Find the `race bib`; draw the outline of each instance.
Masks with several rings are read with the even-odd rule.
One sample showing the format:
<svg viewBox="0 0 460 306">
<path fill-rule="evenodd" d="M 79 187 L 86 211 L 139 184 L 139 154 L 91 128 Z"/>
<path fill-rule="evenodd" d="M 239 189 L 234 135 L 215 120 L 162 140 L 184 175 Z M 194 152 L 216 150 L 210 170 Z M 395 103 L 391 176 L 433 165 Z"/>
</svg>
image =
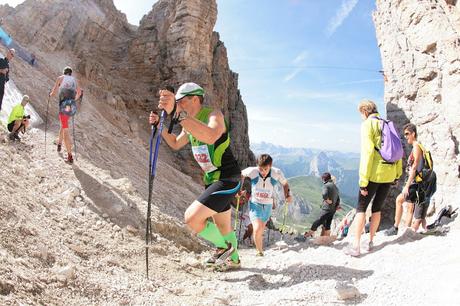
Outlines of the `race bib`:
<svg viewBox="0 0 460 306">
<path fill-rule="evenodd" d="M 254 197 L 256 203 L 263 204 L 272 204 L 273 202 L 273 191 L 269 189 L 257 188 L 255 188 Z"/>
<path fill-rule="evenodd" d="M 202 145 L 200 146 L 192 146 L 192 151 L 195 159 L 198 163 L 202 170 L 207 173 L 210 172 L 217 170 L 217 166 L 216 168 L 212 163 L 210 155 L 208 149 L 207 145 Z"/>
</svg>

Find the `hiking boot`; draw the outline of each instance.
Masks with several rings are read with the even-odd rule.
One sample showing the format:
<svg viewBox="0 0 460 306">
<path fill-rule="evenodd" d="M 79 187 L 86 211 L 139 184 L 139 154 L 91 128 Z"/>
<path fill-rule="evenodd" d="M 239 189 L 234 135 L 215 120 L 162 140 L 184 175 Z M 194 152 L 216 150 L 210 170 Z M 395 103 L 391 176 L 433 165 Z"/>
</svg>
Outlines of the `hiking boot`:
<svg viewBox="0 0 460 306">
<path fill-rule="evenodd" d="M 359 248 L 355 248 L 351 246 L 350 246 L 346 248 L 345 247 L 344 252 L 345 254 L 353 257 L 358 257 L 360 256 L 360 252 Z"/>
<path fill-rule="evenodd" d="M 73 164 L 73 160 L 74 162 L 73 157 L 71 154 L 68 154 L 68 156 L 66 162 L 70 164 Z"/>
<path fill-rule="evenodd" d="M 387 236 L 391 236 L 399 234 L 398 233 L 398 228 L 397 228 L 394 226 L 391 227 L 391 228 L 386 231 L 385 230 L 385 235 Z"/>
<path fill-rule="evenodd" d="M 374 246 L 372 241 L 368 241 L 370 242 L 364 244 L 363 249 L 367 252 L 373 251 L 372 250 Z"/>
</svg>

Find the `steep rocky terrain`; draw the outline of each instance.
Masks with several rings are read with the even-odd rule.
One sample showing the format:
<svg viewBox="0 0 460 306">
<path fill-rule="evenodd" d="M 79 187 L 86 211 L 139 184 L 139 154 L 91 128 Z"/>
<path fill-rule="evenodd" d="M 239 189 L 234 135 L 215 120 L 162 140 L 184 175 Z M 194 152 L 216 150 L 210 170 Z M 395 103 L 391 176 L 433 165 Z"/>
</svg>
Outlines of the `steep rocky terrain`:
<svg viewBox="0 0 460 306">
<path fill-rule="evenodd" d="M 217 15 L 217 7 L 214 0 L 191 0 L 159 1 L 145 17 L 138 28 L 128 25 L 125 15 L 115 9 L 112 0 L 99 0 L 49 1 L 28 0 L 14 9 L 2 5 L 0 11 L 4 27 L 20 45 L 27 46 L 28 51 L 34 53 L 37 59 L 37 66 L 33 67 L 18 59 L 13 62 L 12 77 L 21 91 L 30 95 L 40 115 L 45 117 L 48 92 L 65 65 L 73 66 L 84 88 L 84 104 L 77 122 L 80 147 L 90 148 L 94 146 L 116 147 L 118 152 L 112 156 L 96 156 L 89 150 L 82 153 L 97 163 L 106 164 L 115 174 L 132 177 L 136 188 L 144 183 L 144 177 L 130 171 L 134 163 L 146 161 L 141 150 L 134 149 L 125 141 L 130 138 L 147 139 L 146 114 L 157 107 L 157 90 L 168 84 L 177 86 L 186 81 L 194 81 L 203 85 L 207 92 L 205 102 L 223 110 L 229 122 L 234 141 L 233 149 L 241 165 L 246 166 L 254 160 L 249 148 L 246 110 L 237 87 L 237 75 L 229 69 L 225 47 L 213 30 Z M 186 149 L 177 154 L 177 167 L 199 179 L 199 170 L 183 159 L 191 153 Z M 51 99 L 51 118 L 56 118 L 55 100 Z"/>
<path fill-rule="evenodd" d="M 74 166 L 63 164 L 61 155 L 48 150 L 48 155 L 44 158 L 43 131 L 35 129 L 24 136 L 21 143 L 0 142 L 0 278 L 0 305 L 289 305 L 383 304 L 387 305 L 454 304 L 460 297 L 457 279 L 459 256 L 457 252 L 452 252 L 460 242 L 459 222 L 453 224 L 447 236 L 424 236 L 408 231 L 391 238 L 378 234 L 374 253 L 365 253 L 359 258 L 350 258 L 341 251 L 348 241 L 338 241 L 323 247 L 321 239 L 298 243 L 289 235 L 282 235 L 287 242 L 279 241 L 281 237 L 272 232 L 269 246 L 264 257 L 256 257 L 254 248 L 241 247 L 242 270 L 220 273 L 204 269 L 201 264 L 209 252 L 200 253 L 206 248 L 183 230 L 175 218 L 171 218 L 154 207 L 153 216 L 154 242 L 150 248 L 150 280 L 145 277 L 145 249 L 142 230 L 146 202 L 128 178 L 113 178 L 109 172 L 96 166 L 82 156 Z M 158 172 L 158 184 L 163 185 L 174 177 L 185 184 L 189 178 L 161 162 Z M 174 190 L 157 193 L 154 204 L 167 200 Z M 189 201 L 194 195 L 181 192 L 181 196 Z M 6 136 L 4 129 L 0 126 L 0 134 Z"/>
<path fill-rule="evenodd" d="M 162 147 L 155 182 L 152 219 L 155 242 L 150 246 L 150 280 L 145 279 L 144 231 L 146 205 L 147 111 L 155 107 L 155 92 L 166 84 L 176 85 L 191 78 L 203 84 L 208 91 L 207 102 L 223 108 L 237 140 L 235 151 L 243 166 L 254 159 L 248 148 L 246 111 L 237 88 L 237 76 L 228 69 L 224 45 L 212 31 L 217 14 L 215 0 L 160 0 L 136 28 L 129 25 L 110 0 L 29 0 L 16 8 L 0 6 L 3 25 L 20 44 L 37 56 L 37 66 L 33 67 L 17 58 L 12 63 L 11 81 L 7 86 L 7 98 L 17 103 L 23 93 L 30 95 L 34 107 L 42 118 L 46 117 L 47 94 L 55 78 L 66 64 L 73 66 L 85 90 L 83 104 L 76 118 L 76 132 L 79 151 L 74 166 L 66 165 L 51 143 L 57 132 L 55 100 L 50 101 L 48 137 L 46 144 L 42 124 L 24 136 L 21 143 L 8 143 L 5 128 L 0 127 L 0 305 L 298 305 L 351 303 L 396 305 L 409 304 L 452 304 L 459 300 L 458 270 L 459 254 L 451 251 L 460 243 L 459 221 L 449 224 L 450 232 L 442 237 L 421 235 L 402 229 L 398 237 L 377 236 L 374 252 L 364 254 L 359 258 L 349 258 L 341 251 L 348 241 L 337 241 L 328 246 L 320 240 L 297 243 L 288 235 L 283 235 L 287 242 L 277 242 L 282 236 L 273 234 L 265 257 L 256 257 L 253 248 L 241 247 L 242 270 L 218 273 L 203 269 L 201 263 L 209 253 L 209 248 L 190 234 L 181 224 L 184 209 L 203 188 L 183 172 L 197 176 L 198 172 L 185 160 L 186 150 L 173 155 L 166 147 Z M 458 162 L 458 149 L 450 145 L 458 130 L 457 117 L 450 117 L 458 110 L 445 98 L 431 110 L 438 115 L 421 133 L 423 142 L 438 141 L 439 150 L 432 149 L 441 179 L 439 201 L 447 203 L 447 192 L 458 193 L 450 160 Z M 380 33 L 398 19 L 385 14 L 406 12 L 412 1 L 378 1 L 377 19 L 391 24 L 377 28 Z M 449 16 L 449 22 L 455 25 L 456 7 L 433 1 L 418 1 L 421 16 Z M 404 93 L 414 79 L 396 69 L 394 73 L 408 83 L 393 80 L 389 72 L 386 100 L 395 92 Z M 399 50 L 394 59 L 384 56 L 384 67 L 387 72 L 403 51 L 381 45 L 390 54 Z M 419 121 L 417 112 L 402 102 L 398 106 Z M 440 43 L 434 53 L 453 52 L 455 48 Z M 430 108 L 431 102 L 413 100 L 421 109 Z M 441 94 L 450 96 L 449 88 L 442 87 Z M 414 85 L 421 86 L 432 81 L 425 80 Z M 402 114 L 395 109 L 389 116 Z M 395 107 L 394 97 L 388 107 Z M 449 13 L 435 15 L 442 10 Z M 450 129 L 452 134 L 442 134 Z"/>
<path fill-rule="evenodd" d="M 432 153 L 438 178 L 438 190 L 435 196 L 436 203 L 441 206 L 457 201 L 460 196 L 460 153 L 459 149 L 460 129 L 460 56 L 459 52 L 460 32 L 460 5 L 458 1 L 432 0 L 413 1 L 409 0 L 377 0 L 377 9 L 374 15 L 378 42 L 381 52 L 383 68 L 387 80 L 385 84 L 385 99 L 388 117 L 396 122 L 400 128 L 406 123 L 411 122 L 417 125 L 420 140 Z M 393 211 L 392 205 L 387 205 L 385 216 L 388 216 L 387 222 L 391 222 Z"/>
</svg>

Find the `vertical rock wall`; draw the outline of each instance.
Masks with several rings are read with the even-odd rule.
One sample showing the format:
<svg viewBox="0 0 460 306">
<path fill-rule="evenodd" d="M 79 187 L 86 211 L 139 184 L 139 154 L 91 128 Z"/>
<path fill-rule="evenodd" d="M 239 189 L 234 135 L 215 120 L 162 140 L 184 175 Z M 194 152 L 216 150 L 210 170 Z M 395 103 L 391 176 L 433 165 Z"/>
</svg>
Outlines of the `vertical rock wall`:
<svg viewBox="0 0 460 306">
<path fill-rule="evenodd" d="M 459 153 L 460 123 L 460 8 L 456 1 L 436 0 L 377 0 L 377 9 L 374 13 L 374 18 L 379 46 L 381 51 L 383 69 L 387 79 L 385 83 L 385 101 L 388 117 L 396 122 L 402 134 L 402 126 L 409 122 L 414 123 L 418 129 L 419 140 L 432 152 L 435 168 L 438 178 L 438 190 L 435 196 L 437 206 L 455 203 L 460 196 L 460 157 Z M 394 202 L 390 200 L 384 212 L 384 222 L 391 223 L 394 213 Z M 406 147 L 406 152 L 410 152 L 410 148 Z"/>
</svg>

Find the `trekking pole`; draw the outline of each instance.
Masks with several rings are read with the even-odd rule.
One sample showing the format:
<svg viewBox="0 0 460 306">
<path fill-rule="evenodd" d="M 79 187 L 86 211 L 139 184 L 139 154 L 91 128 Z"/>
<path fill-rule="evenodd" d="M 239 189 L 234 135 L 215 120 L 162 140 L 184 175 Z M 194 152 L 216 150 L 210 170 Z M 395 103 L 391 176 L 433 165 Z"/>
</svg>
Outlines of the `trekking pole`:
<svg viewBox="0 0 460 306">
<path fill-rule="evenodd" d="M 150 140 L 149 169 L 149 181 L 148 204 L 147 210 L 146 231 L 146 244 L 145 248 L 146 252 L 146 271 L 147 279 L 149 278 L 148 269 L 148 248 L 151 241 L 151 205 L 153 187 L 153 183 L 155 176 L 160 143 L 162 138 L 161 134 L 163 127 L 163 123 L 167 113 L 163 110 L 160 116 L 160 121 L 158 126 L 152 127 L 152 131 Z M 155 146 L 155 150 L 153 152 L 153 140 L 157 132 L 158 130 L 158 135 Z"/>
<path fill-rule="evenodd" d="M 234 231 L 236 232 L 237 227 L 238 223 L 239 213 L 240 197 L 239 195 L 236 195 L 237 204 L 236 207 L 235 214 Z"/>
<path fill-rule="evenodd" d="M 287 202 L 285 202 L 284 205 L 283 217 L 282 230 L 282 240 L 284 240 L 284 236 L 286 229 L 285 230 L 286 224 L 286 218 L 288 210 Z"/>
<path fill-rule="evenodd" d="M 159 148 L 161 143 L 163 126 L 164 121 L 167 116 L 165 109 L 161 113 L 159 122 L 156 126 L 152 125 L 151 129 L 152 129 L 151 135 L 149 143 L 149 167 L 148 200 L 147 214 L 146 227 L 146 244 L 145 248 L 146 254 L 146 273 L 147 279 L 149 279 L 148 260 L 148 248 L 150 243 L 152 239 L 151 212 L 151 204 L 153 188 L 153 182 L 155 177 L 157 161 L 159 152 Z M 156 140 L 155 149 L 153 152 L 153 139 L 158 131 L 158 136 Z M 174 93 L 174 89 L 167 85 L 166 89 Z"/>
<path fill-rule="evenodd" d="M 45 156 L 46 158 L 47 141 L 47 131 L 48 115 L 49 105 L 50 97 L 51 90 L 48 96 L 46 111 L 45 124 Z"/>
</svg>

